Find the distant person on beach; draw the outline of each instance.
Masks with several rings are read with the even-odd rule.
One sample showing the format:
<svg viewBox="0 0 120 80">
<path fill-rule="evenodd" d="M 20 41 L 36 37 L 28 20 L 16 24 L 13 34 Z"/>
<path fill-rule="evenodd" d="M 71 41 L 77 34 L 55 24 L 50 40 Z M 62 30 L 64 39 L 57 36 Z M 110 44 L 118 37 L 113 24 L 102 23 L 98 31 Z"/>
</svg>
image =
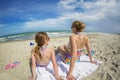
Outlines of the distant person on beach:
<svg viewBox="0 0 120 80">
<path fill-rule="evenodd" d="M 32 80 L 43 80 L 41 79 L 42 78 L 38 79 L 38 76 L 36 72 L 37 69 L 35 68 L 39 67 L 40 68 L 41 66 L 40 72 L 38 71 L 39 74 L 43 74 L 47 76 L 46 73 L 43 72 L 47 70 L 46 69 L 46 68 L 50 61 L 51 59 L 53 66 L 54 72 L 54 76 L 56 80 L 59 80 L 58 71 L 58 66 L 56 62 L 55 54 L 54 49 L 50 48 L 47 47 L 49 39 L 48 35 L 44 32 L 38 32 L 38 34 L 37 32 L 35 36 L 35 40 L 37 44 L 37 45 L 33 50 L 32 48 L 31 55 L 31 60 L 32 64 L 31 62 L 32 74 Z M 43 70 L 44 68 L 45 70 Z M 47 79 L 46 77 L 45 79 Z"/>
<path fill-rule="evenodd" d="M 80 60 L 80 56 L 84 49 L 82 48 L 86 47 L 88 53 L 89 59 L 90 57 L 90 61 L 91 63 L 95 63 L 97 62 L 92 60 L 92 59 L 90 47 L 89 40 L 87 36 L 82 33 L 85 27 L 85 24 L 83 22 L 79 21 L 75 21 L 72 23 L 71 30 L 72 28 L 73 36 L 72 34 L 69 38 L 69 49 L 65 44 L 64 47 L 58 47 L 58 53 L 59 51 L 62 55 L 62 60 L 66 63 L 70 63 L 70 67 L 68 72 L 67 75 L 67 79 L 70 80 L 75 80 L 74 76 L 72 74 L 75 64 L 75 62 L 76 62 Z"/>
</svg>

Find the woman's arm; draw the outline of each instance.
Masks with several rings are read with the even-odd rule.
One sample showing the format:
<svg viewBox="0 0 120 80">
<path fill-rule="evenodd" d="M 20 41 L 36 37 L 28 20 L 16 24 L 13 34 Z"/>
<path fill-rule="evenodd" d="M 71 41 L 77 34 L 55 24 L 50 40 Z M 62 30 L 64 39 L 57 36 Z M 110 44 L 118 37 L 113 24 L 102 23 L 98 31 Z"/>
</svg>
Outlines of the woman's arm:
<svg viewBox="0 0 120 80">
<path fill-rule="evenodd" d="M 32 79 L 35 80 L 36 80 L 36 64 L 35 60 L 34 51 L 32 49 L 31 53 L 31 57 L 32 65 L 31 64 L 32 70 Z"/>
<path fill-rule="evenodd" d="M 76 54 L 75 54 L 77 50 L 77 45 L 76 44 L 75 37 L 74 36 L 70 36 L 70 47 L 71 45 L 70 53 L 72 57 L 71 61 L 70 62 L 70 66 L 69 71 L 67 75 L 67 77 L 71 76 L 74 68 L 76 58 Z"/>
<path fill-rule="evenodd" d="M 91 64 L 92 63 L 96 63 L 96 61 L 93 61 L 92 58 L 90 47 L 90 45 L 88 37 L 86 37 L 86 47 L 88 54 L 88 55 L 90 59 Z"/>
<path fill-rule="evenodd" d="M 58 66 L 56 61 L 54 49 L 52 49 L 52 61 L 55 74 L 55 76 L 56 80 L 59 78 L 58 73 Z"/>
<path fill-rule="evenodd" d="M 86 48 L 88 53 L 89 59 L 90 57 L 90 62 L 92 62 L 92 58 L 90 49 L 90 45 L 88 37 L 86 37 Z"/>
</svg>

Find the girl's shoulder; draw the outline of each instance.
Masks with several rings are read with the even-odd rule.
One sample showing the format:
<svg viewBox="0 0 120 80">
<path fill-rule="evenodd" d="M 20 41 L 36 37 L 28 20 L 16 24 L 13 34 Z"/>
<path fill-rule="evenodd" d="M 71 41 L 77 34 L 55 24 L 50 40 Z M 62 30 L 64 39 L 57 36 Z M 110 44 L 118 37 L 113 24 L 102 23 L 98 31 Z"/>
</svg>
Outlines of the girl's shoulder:
<svg viewBox="0 0 120 80">
<path fill-rule="evenodd" d="M 34 47 L 31 51 L 31 53 L 35 53 L 35 50 Z"/>
<path fill-rule="evenodd" d="M 54 50 L 54 48 L 48 48 L 49 53 L 50 52 L 53 52 Z"/>
<path fill-rule="evenodd" d="M 32 55 L 36 56 L 34 47 L 31 51 L 31 55 Z"/>
<path fill-rule="evenodd" d="M 46 53 L 49 53 L 49 56 L 52 56 L 55 52 L 54 48 L 48 48 L 47 50 L 48 52 Z"/>
</svg>

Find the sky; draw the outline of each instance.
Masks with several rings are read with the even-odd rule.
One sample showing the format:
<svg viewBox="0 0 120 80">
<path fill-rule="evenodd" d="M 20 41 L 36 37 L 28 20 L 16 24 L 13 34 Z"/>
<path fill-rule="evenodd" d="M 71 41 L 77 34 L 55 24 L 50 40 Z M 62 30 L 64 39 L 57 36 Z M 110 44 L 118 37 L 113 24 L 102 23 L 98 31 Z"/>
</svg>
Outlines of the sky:
<svg viewBox="0 0 120 80">
<path fill-rule="evenodd" d="M 0 35 L 10 34 L 24 32 L 40 31 L 49 30 L 70 30 L 71 25 L 73 21 L 79 20 L 85 23 L 86 25 L 86 31 L 96 31 L 110 33 L 120 33 L 120 0 L 0 0 Z"/>
</svg>

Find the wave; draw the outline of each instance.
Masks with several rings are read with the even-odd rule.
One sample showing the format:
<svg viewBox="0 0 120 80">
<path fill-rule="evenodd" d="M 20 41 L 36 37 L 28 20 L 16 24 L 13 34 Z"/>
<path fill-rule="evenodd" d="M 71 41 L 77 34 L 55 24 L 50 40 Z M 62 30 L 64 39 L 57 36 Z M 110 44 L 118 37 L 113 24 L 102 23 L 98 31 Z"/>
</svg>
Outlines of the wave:
<svg viewBox="0 0 120 80">
<path fill-rule="evenodd" d="M 34 39 L 34 37 L 36 33 L 37 32 L 25 32 L 27 33 L 22 33 L 18 34 L 8 35 L 0 38 L 0 42 L 14 41 L 19 40 L 33 39 Z M 71 34 L 69 31 L 65 31 L 61 32 L 63 31 L 57 31 L 59 32 L 55 31 L 51 32 L 53 31 L 49 32 L 47 32 L 48 36 L 51 38 L 59 37 L 63 36 L 67 36 Z"/>
<path fill-rule="evenodd" d="M 12 36 L 8 36 L 8 38 L 14 38 L 22 36 L 20 35 L 16 35 Z"/>
<path fill-rule="evenodd" d="M 0 42 L 3 42 L 7 40 L 6 37 L 2 37 L 1 39 L 0 37 Z"/>
</svg>

